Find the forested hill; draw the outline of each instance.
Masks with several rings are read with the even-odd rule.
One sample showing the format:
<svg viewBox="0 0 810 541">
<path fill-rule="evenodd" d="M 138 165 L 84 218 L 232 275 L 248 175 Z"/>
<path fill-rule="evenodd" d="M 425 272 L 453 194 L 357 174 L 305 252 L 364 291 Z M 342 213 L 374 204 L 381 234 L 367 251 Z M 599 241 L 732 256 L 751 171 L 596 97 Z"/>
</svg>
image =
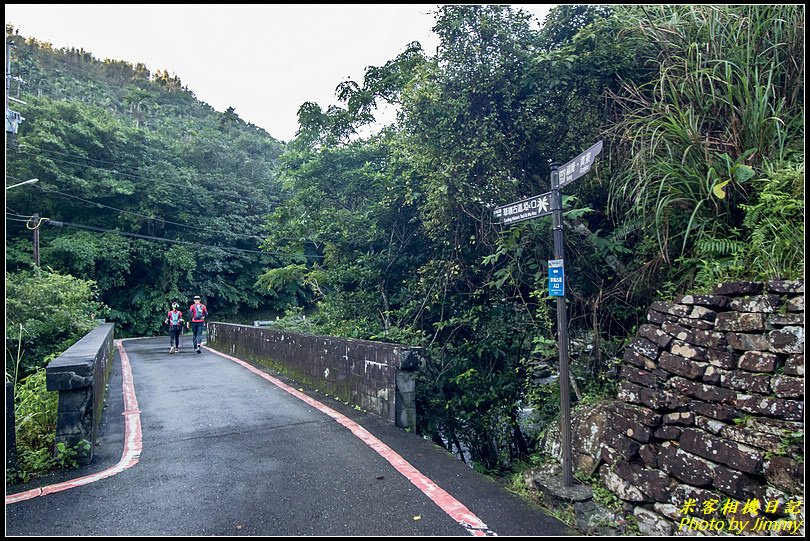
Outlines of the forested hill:
<svg viewBox="0 0 810 541">
<path fill-rule="evenodd" d="M 239 118 L 232 108 L 222 113 L 195 98 L 194 93 L 165 71 L 150 72 L 144 65 L 97 59 L 84 50 L 59 49 L 25 36 L 7 25 L 7 35 L 14 43 L 11 59 L 11 95 L 26 103 L 10 102 L 24 118 L 17 136 L 7 144 L 7 185 L 36 177 L 39 182 L 9 190 L 6 195 L 7 236 L 6 271 L 29 269 L 32 265 L 32 233 L 26 220 L 36 212 L 46 220 L 39 229 L 41 267 L 95 281 L 102 299 L 112 310 L 105 316 L 121 324 L 122 333 L 150 334 L 160 328 L 161 316 L 174 299 L 184 304 L 193 294 L 202 294 L 220 318 L 262 306 L 267 299 L 252 287 L 263 270 L 279 263 L 274 255 L 260 255 L 264 218 L 283 197 L 276 176 L 276 163 L 285 146 L 263 130 Z"/>
</svg>

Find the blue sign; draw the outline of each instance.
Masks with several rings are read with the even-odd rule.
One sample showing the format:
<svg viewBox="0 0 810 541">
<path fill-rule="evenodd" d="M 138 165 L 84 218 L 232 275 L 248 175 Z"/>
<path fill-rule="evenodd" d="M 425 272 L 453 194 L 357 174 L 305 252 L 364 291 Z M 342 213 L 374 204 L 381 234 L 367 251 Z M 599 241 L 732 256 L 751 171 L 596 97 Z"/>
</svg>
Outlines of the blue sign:
<svg viewBox="0 0 810 541">
<path fill-rule="evenodd" d="M 549 296 L 563 297 L 565 296 L 564 285 L 564 264 L 562 259 L 550 260 L 548 262 L 549 266 L 548 271 Z"/>
</svg>

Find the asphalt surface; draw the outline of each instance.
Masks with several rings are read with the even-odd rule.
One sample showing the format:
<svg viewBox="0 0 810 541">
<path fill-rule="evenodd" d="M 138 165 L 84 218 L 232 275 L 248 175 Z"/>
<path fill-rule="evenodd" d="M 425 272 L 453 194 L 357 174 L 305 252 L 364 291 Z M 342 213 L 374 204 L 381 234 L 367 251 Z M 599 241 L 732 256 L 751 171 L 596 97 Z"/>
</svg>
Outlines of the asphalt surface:
<svg viewBox="0 0 810 541">
<path fill-rule="evenodd" d="M 190 349 L 170 356 L 166 337 L 123 341 L 131 364 L 141 420 L 143 447 L 138 464 L 113 476 L 83 486 L 6 505 L 6 535 L 100 536 L 104 535 L 399 536 L 467 536 L 471 534 L 377 452 L 334 419 L 232 361 L 205 349 L 198 355 Z M 482 520 L 488 528 L 480 533 L 514 536 L 553 536 L 574 534 L 562 524 L 428 441 L 394 426 L 389 421 L 357 410 L 286 380 L 291 385 L 361 425 Z M 124 444 L 124 427 L 121 364 L 117 352 L 94 459 L 87 467 L 6 489 L 8 494 L 98 472 L 119 462 Z"/>
</svg>

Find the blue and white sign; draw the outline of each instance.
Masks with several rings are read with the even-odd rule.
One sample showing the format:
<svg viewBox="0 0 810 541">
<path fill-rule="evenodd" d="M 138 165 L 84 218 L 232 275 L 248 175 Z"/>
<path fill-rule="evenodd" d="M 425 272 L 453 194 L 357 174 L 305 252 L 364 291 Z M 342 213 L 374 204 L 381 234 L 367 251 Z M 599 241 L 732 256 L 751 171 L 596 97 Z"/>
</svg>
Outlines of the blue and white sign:
<svg viewBox="0 0 810 541">
<path fill-rule="evenodd" d="M 548 261 L 549 268 L 548 269 L 549 296 L 561 297 L 565 297 L 564 284 L 564 260 L 560 259 Z"/>
</svg>

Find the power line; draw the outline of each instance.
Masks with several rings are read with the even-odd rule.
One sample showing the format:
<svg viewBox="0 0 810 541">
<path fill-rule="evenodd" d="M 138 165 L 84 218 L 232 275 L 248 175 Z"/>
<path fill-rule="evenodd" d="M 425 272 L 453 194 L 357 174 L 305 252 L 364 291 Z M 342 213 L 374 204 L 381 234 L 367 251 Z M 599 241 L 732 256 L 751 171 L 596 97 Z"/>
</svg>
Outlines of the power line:
<svg viewBox="0 0 810 541">
<path fill-rule="evenodd" d="M 20 143 L 19 146 L 21 148 L 28 148 L 42 152 L 46 152 L 65 156 L 79 158 L 95 162 L 107 164 L 114 166 L 119 165 L 115 162 L 104 160 L 96 159 L 83 156 L 76 154 L 67 153 L 49 149 L 45 149 L 24 143 Z"/>
<path fill-rule="evenodd" d="M 137 180 L 144 180 L 156 183 L 165 183 L 165 181 L 159 181 L 128 173 L 121 172 L 115 169 L 109 169 L 101 167 L 55 158 L 51 156 L 44 156 L 48 159 L 56 162 L 83 167 L 102 170 L 109 173 L 131 178 Z M 39 154 L 23 150 L 20 153 L 30 156 L 41 156 Z M 45 149 L 36 149 L 40 152 L 49 152 Z M 84 159 L 83 157 L 74 155 L 76 157 Z"/>
<path fill-rule="evenodd" d="M 287 254 L 276 252 L 268 252 L 262 251 L 210 245 L 195 242 L 144 235 L 128 232 L 78 224 L 54 220 L 48 220 L 46 223 L 53 226 L 67 226 L 105 233 L 112 232 L 124 236 L 147 240 L 197 246 L 205 248 L 214 248 L 226 251 L 232 251 L 262 255 L 275 256 L 284 256 L 299 255 L 308 258 L 323 258 L 324 256 L 318 255 L 296 254 Z M 17 221 L 28 221 L 26 220 L 14 220 Z"/>
<path fill-rule="evenodd" d="M 8 215 L 14 216 L 20 218 L 30 218 L 33 216 L 31 215 L 25 215 L 16 213 L 7 207 L 6 210 L 6 216 L 10 216 Z"/>
<path fill-rule="evenodd" d="M 116 170 L 112 170 L 104 168 L 48 157 L 48 159 L 59 162 L 94 169 L 102 170 L 113 174 L 117 174 L 135 179 L 168 186 L 177 186 L 166 181 L 161 181 L 127 173 L 122 173 Z M 215 233 L 222 233 L 203 228 L 199 228 L 192 226 L 175 222 L 170 222 L 157 218 L 151 218 L 147 216 L 139 215 L 139 216 L 180 226 L 203 230 Z M 104 207 L 102 204 L 85 200 L 81 198 L 55 190 L 49 190 L 72 198 L 81 199 L 88 203 Z M 277 205 L 277 202 L 267 201 L 268 206 Z M 278 192 L 265 192 L 269 195 L 278 196 Z M 112 207 L 106 207 L 123 212 L 131 213 L 131 211 L 127 211 L 120 209 L 115 209 Z M 36 156 L 36 154 L 24 152 L 25 155 Z M 37 186 L 44 191 L 49 191 L 41 186 Z M 258 236 L 250 235 L 250 237 L 263 238 Z M 13 179 L 12 175 L 7 175 Z M 236 234 L 232 232 L 227 233 Z"/>
<path fill-rule="evenodd" d="M 94 169 L 102 170 L 112 174 L 127 177 L 134 180 L 142 180 L 153 183 L 171 186 L 176 186 L 168 181 L 154 179 L 135 174 L 118 171 L 118 170 L 65 160 L 61 160 L 50 156 L 46 156 L 47 159 L 61 163 Z M 19 147 L 23 147 L 35 150 L 41 152 L 57 154 L 85 160 L 98 161 L 104 162 L 113 165 L 118 165 L 113 162 L 107 162 L 103 160 L 96 160 L 76 154 L 65 153 L 37 147 L 20 142 Z M 280 197 L 283 195 L 278 192 L 265 192 L 269 195 Z M 25 154 L 31 156 L 37 156 L 37 154 L 32 152 L 22 151 Z M 270 204 L 276 204 L 273 202 L 267 202 Z"/>
<path fill-rule="evenodd" d="M 133 212 L 92 201 L 70 194 L 53 189 L 47 189 L 41 186 L 36 187 L 46 193 L 55 193 L 67 197 L 76 199 L 95 206 L 111 209 L 122 213 L 129 214 L 150 220 L 207 232 L 215 234 L 227 233 L 235 236 L 238 238 L 250 238 L 263 240 L 264 236 L 250 235 L 241 236 L 232 231 L 224 230 L 216 231 L 208 228 L 204 228 L 166 220 Z M 14 176 L 8 175 L 9 178 L 16 180 Z"/>
<path fill-rule="evenodd" d="M 325 256 L 318 255 L 296 254 L 288 254 L 277 252 L 269 252 L 253 250 L 202 244 L 202 243 L 144 235 L 117 230 L 105 229 L 93 226 L 89 226 L 81 224 L 76 224 L 45 218 L 41 218 L 41 222 L 56 226 L 69 226 L 99 232 L 112 232 L 125 236 L 148 240 L 191 245 L 208 248 L 215 248 L 227 251 L 233 251 L 263 255 L 284 256 L 302 256 L 308 258 L 316 258 L 321 259 Z M 28 216 L 13 214 L 16 218 L 5 217 L 7 221 L 12 221 L 24 223 L 29 223 L 34 216 Z"/>
<path fill-rule="evenodd" d="M 96 202 L 84 199 L 80 197 L 62 192 L 57 190 L 50 189 L 46 189 L 40 186 L 39 189 L 47 193 L 54 193 L 79 200 L 89 204 L 117 211 L 122 213 L 129 214 L 151 220 L 173 225 L 214 233 L 219 233 L 218 232 L 203 228 L 165 220 L 113 207 Z M 262 237 L 254 237 L 258 239 Z M 227 231 L 221 231 L 220 233 Z M 228 233 L 232 233 L 229 230 Z"/>
</svg>

